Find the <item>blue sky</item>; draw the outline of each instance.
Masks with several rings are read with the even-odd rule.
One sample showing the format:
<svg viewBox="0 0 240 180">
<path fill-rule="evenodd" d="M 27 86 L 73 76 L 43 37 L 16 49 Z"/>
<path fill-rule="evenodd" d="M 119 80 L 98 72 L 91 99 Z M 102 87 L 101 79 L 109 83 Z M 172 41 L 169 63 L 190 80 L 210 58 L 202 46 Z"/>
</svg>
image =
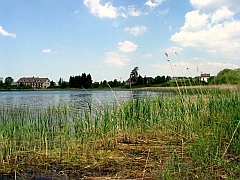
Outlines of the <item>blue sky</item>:
<svg viewBox="0 0 240 180">
<path fill-rule="evenodd" d="M 85 73 L 90 73 L 94 81 L 109 80 L 126 80 L 135 66 L 139 67 L 140 76 L 156 77 L 158 75 L 183 76 L 197 76 L 201 72 L 215 75 L 221 70 L 226 68 L 235 69 L 240 67 L 240 0 L 234 0 L 146 0 L 59 0 L 43 0 L 39 1 L 25 0 L 0 0 L 0 77 L 12 76 L 16 82 L 21 77 L 47 77 L 51 80 L 58 81 L 60 77 L 67 81 L 69 77 Z M 169 63 L 164 53 L 168 54 Z"/>
</svg>

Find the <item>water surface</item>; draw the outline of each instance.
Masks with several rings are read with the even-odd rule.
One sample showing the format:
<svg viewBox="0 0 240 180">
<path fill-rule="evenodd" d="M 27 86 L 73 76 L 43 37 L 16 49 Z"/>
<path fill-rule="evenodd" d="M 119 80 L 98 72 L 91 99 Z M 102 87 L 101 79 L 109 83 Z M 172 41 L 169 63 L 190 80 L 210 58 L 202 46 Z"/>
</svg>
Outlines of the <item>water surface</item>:
<svg viewBox="0 0 240 180">
<path fill-rule="evenodd" d="M 4 91 L 0 92 L 0 102 L 1 106 L 15 106 L 19 107 L 22 106 L 30 108 L 43 108 L 51 106 L 55 106 L 61 104 L 72 106 L 76 108 L 82 108 L 87 107 L 89 102 L 96 106 L 103 105 L 111 105 L 121 103 L 129 100 L 133 98 L 141 97 L 153 97 L 158 94 L 154 92 L 140 91 L 88 91 L 77 90 L 75 91 L 10 91 L 6 92 Z"/>
</svg>

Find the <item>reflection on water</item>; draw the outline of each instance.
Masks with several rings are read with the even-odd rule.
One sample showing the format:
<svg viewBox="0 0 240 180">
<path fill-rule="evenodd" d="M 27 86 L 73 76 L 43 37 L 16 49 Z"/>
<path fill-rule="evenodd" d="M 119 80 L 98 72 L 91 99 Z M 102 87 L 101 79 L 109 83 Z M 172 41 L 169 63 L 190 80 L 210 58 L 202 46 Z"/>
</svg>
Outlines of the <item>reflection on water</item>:
<svg viewBox="0 0 240 180">
<path fill-rule="evenodd" d="M 12 91 L 10 92 L 0 92 L 0 104 L 3 106 L 23 106 L 29 108 L 39 108 L 39 107 L 43 108 L 56 105 L 65 105 L 72 106 L 77 109 L 87 108 L 90 102 L 93 106 L 111 105 L 115 105 L 113 104 L 124 102 L 132 98 L 145 97 L 153 97 L 157 95 L 155 92 L 139 91 L 113 91 L 115 92 L 109 91 Z"/>
</svg>

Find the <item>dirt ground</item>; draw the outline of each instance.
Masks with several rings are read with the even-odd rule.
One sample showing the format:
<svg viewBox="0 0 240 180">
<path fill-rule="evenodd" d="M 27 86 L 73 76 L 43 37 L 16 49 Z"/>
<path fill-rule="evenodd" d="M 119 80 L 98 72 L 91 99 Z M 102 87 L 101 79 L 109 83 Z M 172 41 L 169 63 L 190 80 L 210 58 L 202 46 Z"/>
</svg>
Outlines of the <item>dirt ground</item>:
<svg viewBox="0 0 240 180">
<path fill-rule="evenodd" d="M 140 138 L 137 142 L 129 141 L 125 139 L 119 139 L 114 149 L 109 150 L 99 149 L 94 156 L 90 155 L 86 157 L 88 162 L 84 164 L 71 164 L 63 162 L 64 161 L 45 162 L 45 164 L 39 164 L 34 165 L 33 160 L 36 162 L 36 157 L 27 160 L 28 164 L 22 164 L 19 160 L 18 165 L 18 171 L 13 171 L 10 173 L 0 172 L 0 179 L 7 180 L 13 179 L 20 180 L 58 180 L 62 179 L 73 180 L 98 180 L 102 179 L 105 180 L 120 179 L 124 180 L 129 179 L 141 180 L 162 179 L 163 175 L 172 159 L 174 154 L 181 158 L 185 158 L 184 153 L 185 149 L 182 140 L 178 138 L 169 139 L 165 136 L 158 138 L 153 138 L 150 140 L 145 140 Z M 188 166 L 186 162 L 186 168 Z"/>
</svg>

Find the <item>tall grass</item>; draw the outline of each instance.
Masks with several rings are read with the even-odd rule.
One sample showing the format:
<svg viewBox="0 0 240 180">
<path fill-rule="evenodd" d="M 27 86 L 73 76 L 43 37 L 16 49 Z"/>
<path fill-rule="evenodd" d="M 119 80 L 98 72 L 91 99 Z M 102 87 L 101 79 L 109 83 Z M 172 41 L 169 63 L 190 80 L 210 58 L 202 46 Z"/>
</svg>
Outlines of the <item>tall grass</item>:
<svg viewBox="0 0 240 180">
<path fill-rule="evenodd" d="M 121 143 L 132 144 L 145 143 L 148 147 L 143 173 L 145 177 L 149 174 L 156 179 L 161 178 L 165 179 L 192 178 L 199 178 L 204 179 L 226 177 L 234 179 L 240 176 L 239 156 L 240 152 L 240 129 L 239 125 L 240 117 L 240 96 L 238 90 L 221 90 L 213 89 L 206 92 L 193 95 L 188 95 L 186 90 L 178 95 L 171 95 L 164 97 L 133 99 L 120 105 L 98 109 L 89 103 L 88 109 L 80 111 L 70 107 L 61 105 L 44 109 L 28 109 L 24 107 L 1 107 L 0 112 L 0 172 L 8 172 L 19 171 L 33 164 L 46 167 L 50 167 L 59 163 L 73 164 L 83 168 L 89 167 L 104 159 L 102 152 L 107 152 L 116 162 L 120 162 L 119 153 L 125 155 L 121 149 Z M 146 171 L 147 165 L 151 166 L 151 163 L 155 164 L 152 169 L 151 173 Z M 141 154 L 142 150 L 134 150 L 135 155 Z M 162 159 L 166 162 L 161 165 Z M 118 151 L 117 155 L 112 152 Z"/>
</svg>

